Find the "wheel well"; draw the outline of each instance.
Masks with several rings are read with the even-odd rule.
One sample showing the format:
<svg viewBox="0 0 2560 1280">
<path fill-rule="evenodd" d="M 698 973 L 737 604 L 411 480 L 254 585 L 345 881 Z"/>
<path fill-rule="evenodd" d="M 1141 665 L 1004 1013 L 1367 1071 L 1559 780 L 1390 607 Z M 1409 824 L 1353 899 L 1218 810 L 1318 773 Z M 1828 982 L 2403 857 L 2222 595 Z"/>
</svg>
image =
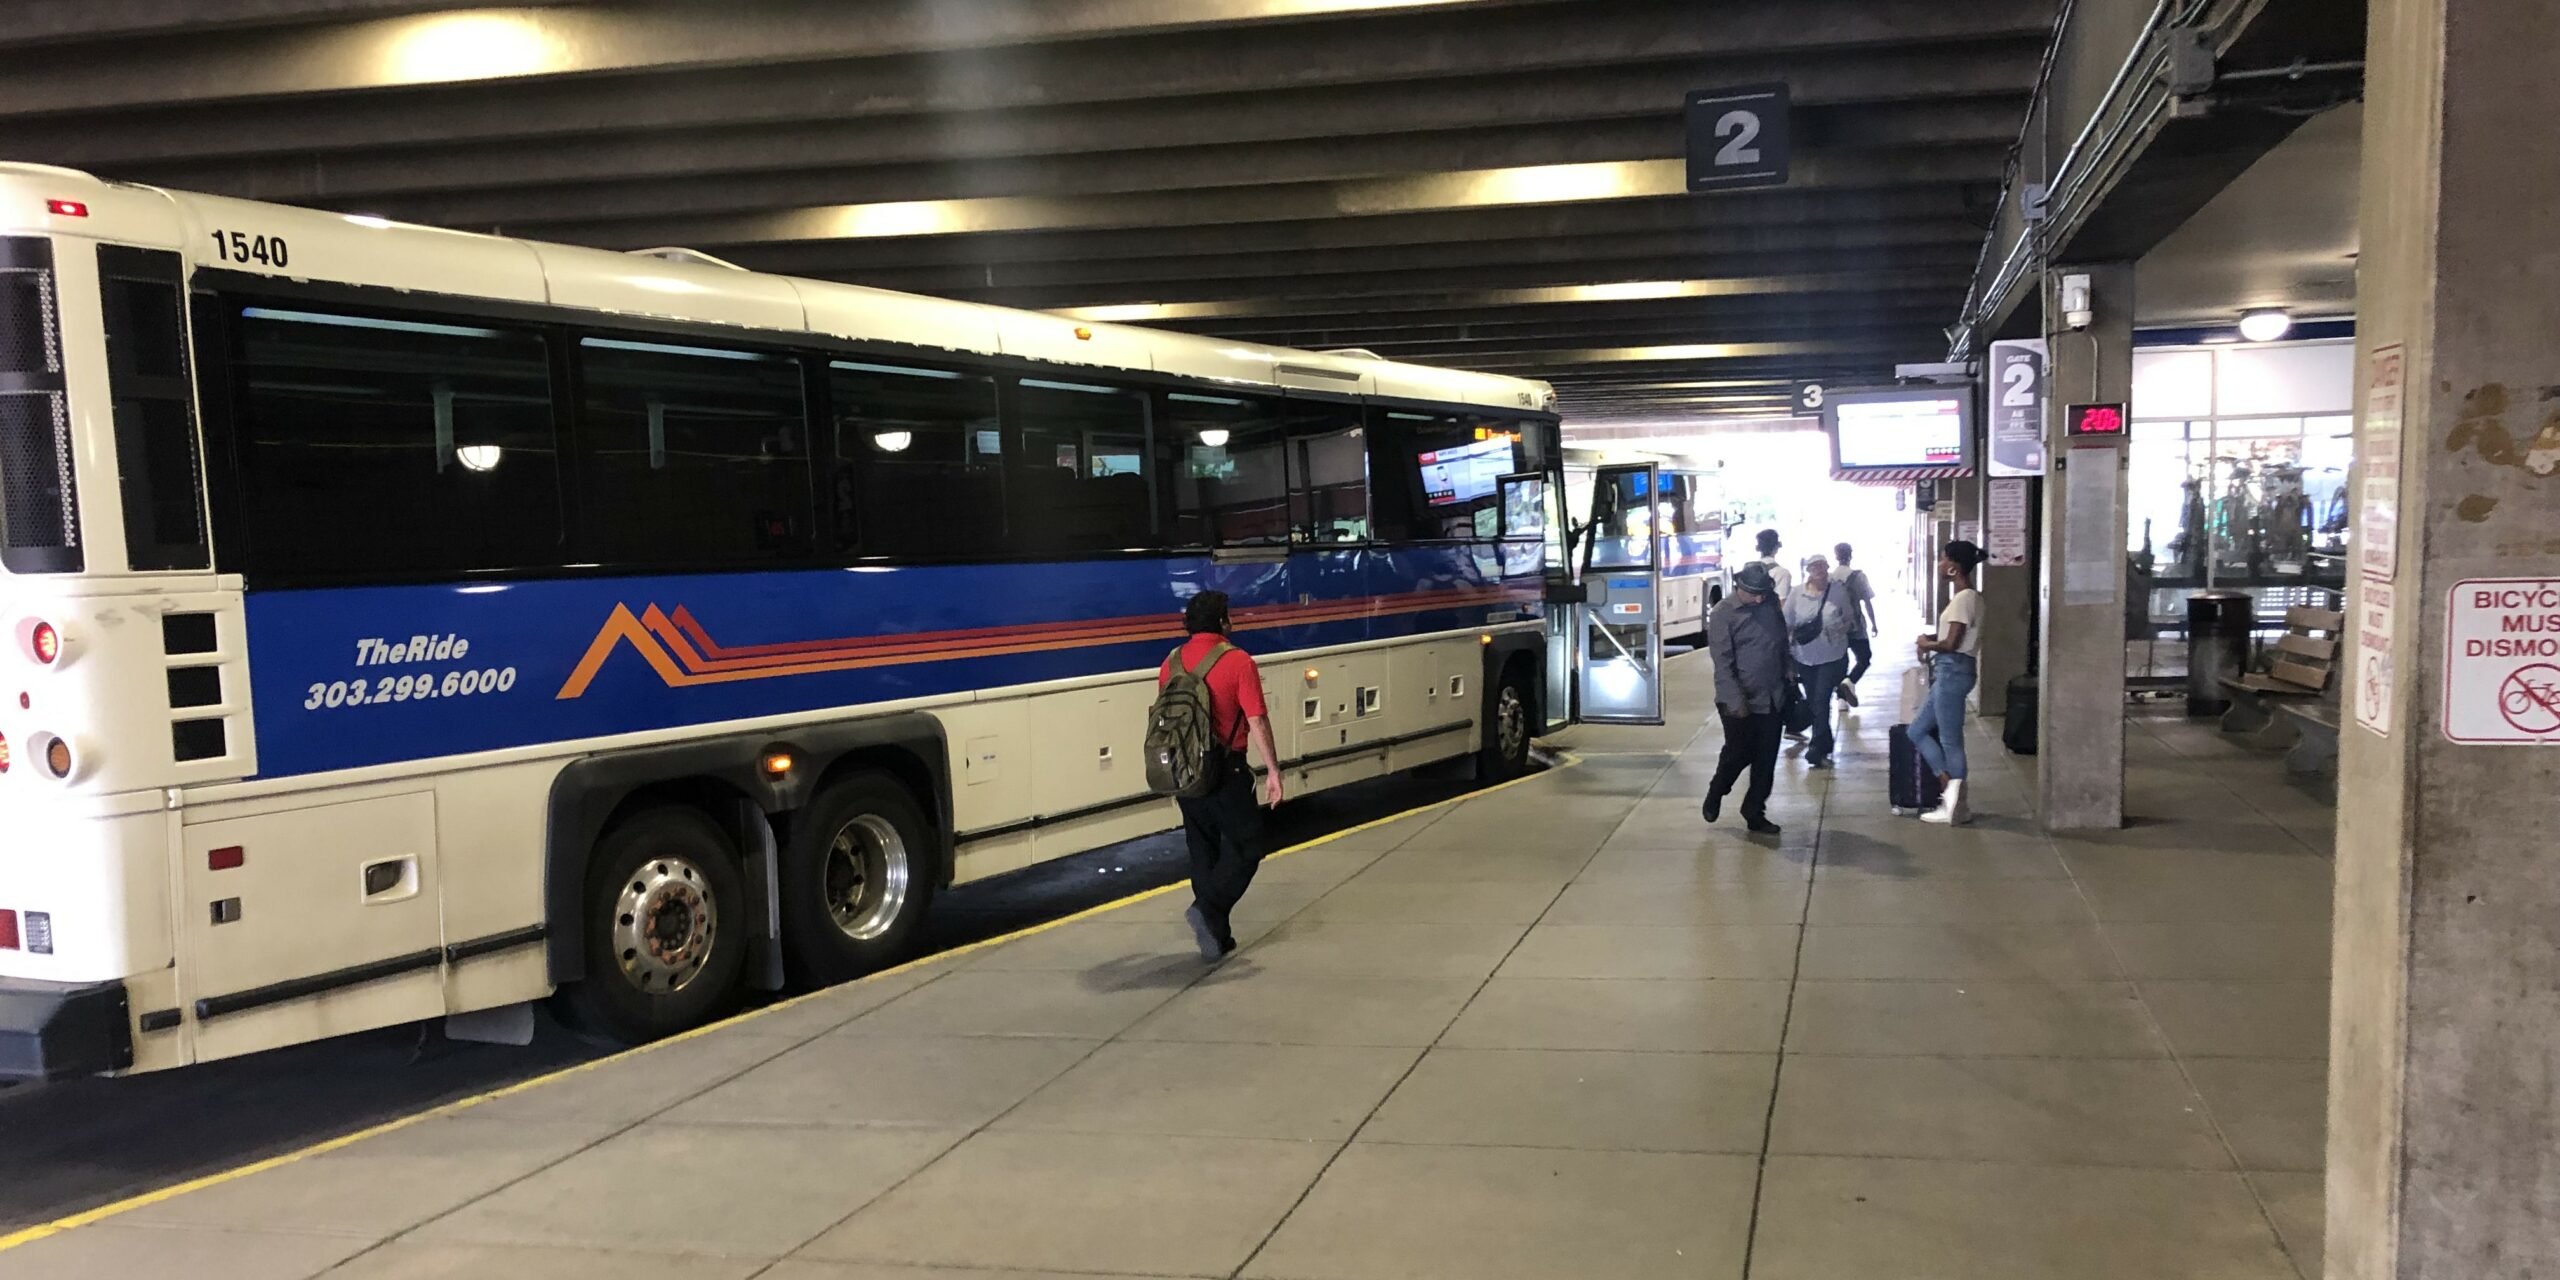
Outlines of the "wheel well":
<svg viewBox="0 0 2560 1280">
<path fill-rule="evenodd" d="M 598 841 L 588 849 L 588 860 L 591 866 L 595 848 L 600 846 L 603 837 L 638 813 L 654 808 L 674 806 L 696 810 L 706 816 L 731 840 L 731 855 L 741 860 L 757 841 L 742 825 L 749 798 L 732 786 L 715 778 L 695 776 L 656 781 L 636 788 L 619 801 L 598 830 Z"/>
</svg>

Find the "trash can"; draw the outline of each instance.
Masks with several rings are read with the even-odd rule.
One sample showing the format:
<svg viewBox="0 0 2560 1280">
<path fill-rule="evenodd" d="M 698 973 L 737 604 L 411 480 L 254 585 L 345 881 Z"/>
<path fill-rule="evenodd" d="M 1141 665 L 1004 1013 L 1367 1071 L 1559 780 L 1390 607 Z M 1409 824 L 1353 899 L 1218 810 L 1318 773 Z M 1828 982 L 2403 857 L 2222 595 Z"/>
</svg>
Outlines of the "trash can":
<svg viewBox="0 0 2560 1280">
<path fill-rule="evenodd" d="M 2231 703 L 2220 681 L 2225 677 L 2238 677 L 2244 673 L 2254 619 L 2255 597 L 2240 591 L 2199 591 L 2187 598 L 2188 645 L 2187 666 L 2187 715 L 2194 716 L 2220 715 Z"/>
</svg>

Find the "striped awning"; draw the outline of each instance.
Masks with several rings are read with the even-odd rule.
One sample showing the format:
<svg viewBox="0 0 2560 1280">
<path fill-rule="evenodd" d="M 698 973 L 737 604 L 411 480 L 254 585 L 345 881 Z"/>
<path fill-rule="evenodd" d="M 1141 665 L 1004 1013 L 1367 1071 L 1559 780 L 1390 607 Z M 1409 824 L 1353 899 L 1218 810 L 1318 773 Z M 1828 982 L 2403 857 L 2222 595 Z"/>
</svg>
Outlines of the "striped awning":
<svg viewBox="0 0 2560 1280">
<path fill-rule="evenodd" d="M 1899 487 L 1917 482 L 1966 478 L 1973 474 L 1972 468 L 1959 465 L 1931 465 L 1925 466 L 1879 468 L 1834 468 L 1832 475 L 1834 480 L 1872 486 Z"/>
</svg>

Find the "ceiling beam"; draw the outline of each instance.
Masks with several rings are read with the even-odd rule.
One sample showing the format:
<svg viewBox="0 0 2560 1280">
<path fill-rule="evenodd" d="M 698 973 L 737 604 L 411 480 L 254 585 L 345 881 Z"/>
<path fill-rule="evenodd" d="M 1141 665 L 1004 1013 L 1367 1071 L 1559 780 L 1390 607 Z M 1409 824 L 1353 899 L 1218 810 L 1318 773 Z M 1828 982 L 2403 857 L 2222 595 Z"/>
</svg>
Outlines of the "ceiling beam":
<svg viewBox="0 0 2560 1280">
<path fill-rule="evenodd" d="M 802 168 L 780 172 L 731 173 L 716 169 L 679 178 L 586 182 L 556 187 L 490 187 L 369 199 L 331 194 L 322 203 L 431 225 L 472 227 L 610 220 L 645 210 L 657 217 L 712 216 L 775 208 L 859 193 L 865 204 L 1023 197 L 1055 198 L 1385 178 L 1436 169 L 1487 170 L 1681 157 L 1686 138 L 1679 112 L 1666 110 L 1651 117 L 1425 133 L 1393 133 L 1270 142 L 1256 145 L 1097 152 L 973 164 L 935 162 L 860 169 Z M 1825 157 L 1963 148 L 2004 152 L 2013 135 L 2019 103 L 1967 100 L 1913 104 L 1832 126 L 1851 145 L 1799 143 L 1793 163 L 1799 168 Z"/>
<path fill-rule="evenodd" d="M 1953 296 L 1941 294 L 1874 301 L 1848 313 L 1832 308 L 1727 313 L 1710 319 L 1671 317 L 1641 319 L 1613 318 L 1578 321 L 1545 321 L 1490 325 L 1448 325 L 1429 323 L 1361 329 L 1260 331 L 1251 334 L 1256 341 L 1304 349 L 1361 348 L 1387 355 L 1410 349 L 1454 350 L 1470 347 L 1603 345 L 1616 338 L 1622 346 L 1690 338 L 1705 340 L 1772 337 L 1800 332 L 1815 334 L 1838 328 L 1846 319 L 1865 325 L 1899 326 L 1905 329 L 1941 325 Z"/>
<path fill-rule="evenodd" d="M 937 53 L 1183 31 L 1220 30 L 1402 8 L 1492 8 L 1563 0 L 1041 0 L 918 0 L 902 3 L 847 3 L 842 0 L 761 0 L 753 5 L 582 6 L 547 9 L 464 9 L 206 36 L 179 34 L 117 42 L 114 48 L 89 48 L 10 76 L 0 87 L 0 111 L 107 109 L 505 79 L 792 63 L 895 54 Z"/>
<path fill-rule="evenodd" d="M 317 64 L 363 57 L 345 50 L 276 47 L 287 36 L 227 45 L 190 38 L 77 51 L 0 79 L 0 117 L 11 117 L 11 152 L 22 157 L 110 169 L 168 158 L 395 151 L 527 139 L 654 137 L 709 127 L 998 111 L 1046 112 L 1077 104 L 1268 92 L 1341 84 L 1436 82 L 1458 103 L 1480 103 L 1500 88 L 1486 77 L 1683 62 L 1765 76 L 1812 52 L 2025 39 L 2039 49 L 2052 22 L 2051 0 L 1970 0 L 1964 6 L 1839 0 L 1725 0 L 1705 22 L 1686 0 L 1587 0 L 1467 14 L 1462 23 L 1429 8 L 1259 29 L 1247 40 L 1227 30 L 1001 47 L 993 37 L 964 56 L 896 55 L 897 30 L 872 28 L 885 9 L 926 10 L 925 4 L 800 2 L 689 6 L 620 14 L 625 33 L 611 44 L 657 45 L 656 57 L 623 59 L 612 74 L 558 75 L 332 94 L 324 111 L 291 96 L 323 90 Z M 1000 5 L 1022 22 L 1064 24 L 1052 11 L 1190 9 L 1193 0 L 1061 0 Z M 651 24 L 710 28 L 706 40 Z M 1231 7 L 1232 0 L 1201 0 L 1198 10 Z M 184 107 L 164 115 L 136 108 Z"/>
<path fill-rule="evenodd" d="M 1752 324 L 1782 323 L 1795 317 L 1854 318 L 1871 312 L 1893 312 L 1943 325 L 1946 311 L 1961 294 L 1962 277 L 1950 271 L 1934 287 L 1861 290 L 1788 298 L 1742 298 L 1711 304 L 1692 304 L 1684 311 L 1639 311 L 1634 304 L 1600 304 L 1574 307 L 1485 310 L 1456 308 L 1362 311 L 1320 316 L 1149 323 L 1151 327 L 1300 348 L 1370 346 L 1424 326 L 1465 333 L 1538 333 L 1553 329 L 1622 325 L 1632 331 L 1685 325 L 1692 334 L 1748 334 Z"/>
<path fill-rule="evenodd" d="M 1296 278 L 1409 270 L 1474 268 L 1494 272 L 1550 268 L 1573 270 L 1590 283 L 1622 278 L 1622 263 L 1677 260 L 1701 253 L 1795 255 L 1927 247 L 1966 248 L 1979 243 L 1981 224 L 1961 218 L 1889 222 L 1735 227 L 1708 237 L 1692 231 L 1616 236 L 1594 234 L 1353 249 L 1033 263 L 927 265 L 907 268 L 867 266 L 827 273 L 875 287 L 930 294 L 1022 288 L 1134 288 L 1151 284 L 1182 292 L 1197 278 L 1288 280 Z M 763 266 L 749 254 L 738 259 L 748 265 Z"/>
<path fill-rule="evenodd" d="M 1686 60 L 1630 66 L 1599 76 L 1575 69 L 1531 71 L 1510 77 L 1499 94 L 1455 93 L 1440 80 L 1262 87 L 1252 91 L 895 116 L 869 116 L 620 132 L 565 146 L 555 137 L 339 150 L 279 149 L 260 156 L 173 156 L 130 175 L 164 185 L 281 202 L 348 201 L 439 190 L 482 190 L 905 165 L 943 167 L 1033 157 L 1318 141 L 1394 133 L 1503 129 L 1677 116 L 1684 91 L 1699 84 L 1786 78 L 1794 103 L 1793 134 L 1800 146 L 1878 146 L 1932 138 L 1935 128 L 2013 138 L 2037 64 L 2033 42 L 2013 40 L 1954 49 L 1928 62 L 1881 50 L 1818 51 L 1788 59 Z M 1893 113 L 1855 110 L 1880 103 L 1908 104 Z M 1988 123 L 1960 116 L 1967 108 L 1990 116 Z"/>
<path fill-rule="evenodd" d="M 1961 271 L 1972 259 L 1960 244 L 1859 251 L 1820 251 L 1794 255 L 1708 253 L 1554 267 L 1425 269 L 1296 277 L 1277 287 L 1260 280 L 1195 279 L 1183 288 L 1194 297 L 1115 298 L 1089 290 L 1045 288 L 961 291 L 958 296 L 1035 310 L 1053 310 L 1081 318 L 1133 323 L 1309 313 L 1309 303 L 1333 304 L 1311 309 L 1332 311 L 1435 310 L 1443 307 L 1632 301 L 1665 296 L 1709 297 L 1737 293 L 1861 290 L 1879 287 L 1870 274 Z"/>
<path fill-rule="evenodd" d="M 1566 204 L 1685 195 L 1685 163 L 1678 159 L 1644 159 L 1415 173 L 1343 181 L 1053 197 L 1006 196 L 948 200 L 813 204 L 754 212 L 673 218 L 634 213 L 626 218 L 579 221 L 530 221 L 505 228 L 513 233 L 629 248 L 672 243 L 707 248 L 738 243 L 944 236 L 993 232 L 1307 220 L 1507 205 Z M 1800 157 L 1792 165 L 1791 184 L 1796 191 L 1996 180 L 2007 148 L 1979 146 Z M 1739 200 L 1755 198 L 1745 191 L 1715 198 Z"/>
<path fill-rule="evenodd" d="M 1928 186 L 1768 193 L 1737 201 L 1682 196 L 1575 205 L 1501 206 L 1289 222 L 1001 233 L 975 236 L 890 240 L 848 240 L 736 246 L 733 259 L 760 270 L 788 274 L 854 277 L 874 271 L 956 265 L 1054 264 L 1217 256 L 1264 257 L 1343 250 L 1438 251 L 1487 244 L 1576 244 L 1580 240 L 1662 235 L 1713 237 L 1754 234 L 1769 226 L 1964 223 L 1977 243 L 1988 213 L 1967 203 L 1963 183 Z M 1986 201 L 1997 194 L 1988 182 L 1979 185 Z"/>
<path fill-rule="evenodd" d="M 22 47 L 229 30 L 355 20 L 452 8 L 451 0 L 83 0 L 79 3 L 28 3 L 12 6 L 7 23 L 0 25 L 0 47 Z M 518 7 L 571 3 L 577 0 L 509 0 Z"/>
</svg>

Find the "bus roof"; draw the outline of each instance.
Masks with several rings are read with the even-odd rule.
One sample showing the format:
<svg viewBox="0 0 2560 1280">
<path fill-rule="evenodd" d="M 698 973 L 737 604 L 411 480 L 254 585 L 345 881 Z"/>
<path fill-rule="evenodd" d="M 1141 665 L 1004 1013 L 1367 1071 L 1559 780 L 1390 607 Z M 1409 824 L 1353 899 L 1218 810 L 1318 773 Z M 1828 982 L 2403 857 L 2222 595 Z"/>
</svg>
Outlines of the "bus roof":
<svg viewBox="0 0 2560 1280">
<path fill-rule="evenodd" d="M 1304 351 L 744 270 L 687 250 L 613 251 L 426 227 L 383 219 L 117 183 L 65 168 L 0 162 L 0 231 L 81 237 L 178 251 L 192 266 L 448 297 L 565 307 L 623 315 L 1175 375 L 1263 387 L 1331 392 L 1544 413 L 1553 411 L 1554 392 L 1545 382 L 1384 360 L 1368 353 Z"/>
</svg>

